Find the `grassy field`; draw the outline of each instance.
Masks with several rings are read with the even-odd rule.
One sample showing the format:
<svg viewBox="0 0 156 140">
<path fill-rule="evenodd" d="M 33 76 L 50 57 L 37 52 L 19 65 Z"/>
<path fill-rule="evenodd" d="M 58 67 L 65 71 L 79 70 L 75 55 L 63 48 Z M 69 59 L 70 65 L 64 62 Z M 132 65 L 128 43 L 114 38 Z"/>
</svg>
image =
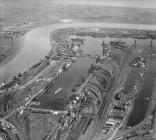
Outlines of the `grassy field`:
<svg viewBox="0 0 156 140">
<path fill-rule="evenodd" d="M 20 51 L 22 38 L 21 38 L 17 39 L 19 38 L 14 39 L 10 37 L 11 38 L 7 37 L 0 37 L 0 66 L 2 66 L 8 62 L 9 62 L 10 58 L 11 59 Z M 21 41 L 19 40 L 21 39 Z"/>
<path fill-rule="evenodd" d="M 38 114 L 32 113 L 29 115 L 30 123 L 30 136 L 32 140 L 41 140 L 46 139 L 47 136 L 54 131 L 54 127 L 55 128 L 57 124 L 56 122 L 57 118 L 51 117 L 53 116 L 46 114 L 48 115 L 44 114 Z"/>
</svg>

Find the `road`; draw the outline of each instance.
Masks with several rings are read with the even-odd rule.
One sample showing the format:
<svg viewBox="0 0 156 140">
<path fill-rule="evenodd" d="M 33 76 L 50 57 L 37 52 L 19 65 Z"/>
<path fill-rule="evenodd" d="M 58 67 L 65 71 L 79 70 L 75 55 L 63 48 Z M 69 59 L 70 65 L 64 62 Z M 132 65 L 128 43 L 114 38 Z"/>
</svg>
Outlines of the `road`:
<svg viewBox="0 0 156 140">
<path fill-rule="evenodd" d="M 69 112 L 65 111 L 60 111 L 48 109 L 36 108 L 32 108 L 32 107 L 28 109 L 35 112 L 45 113 L 48 114 L 46 113 L 55 115 L 56 113 L 56 115 L 59 114 L 67 114 Z"/>
<path fill-rule="evenodd" d="M 100 113 L 101 111 L 100 115 L 98 112 L 98 114 L 95 118 L 94 121 L 88 129 L 89 129 L 87 133 L 79 139 L 82 140 L 98 140 L 99 138 L 99 136 L 102 131 L 102 127 L 105 121 L 106 121 L 106 117 L 107 113 L 106 112 L 108 111 L 111 101 L 114 96 L 115 92 L 114 92 L 122 74 L 123 69 L 127 63 L 128 57 L 128 53 L 127 53 L 124 58 L 125 58 L 123 64 L 122 64 L 120 69 L 117 75 L 116 74 L 116 78 L 111 89 L 107 94 L 106 100 L 103 100 L 103 101 L 102 105 L 103 104 L 99 110 Z"/>
<path fill-rule="evenodd" d="M 79 139 L 82 140 L 98 140 L 98 138 L 100 134 L 102 131 L 102 126 L 105 122 L 106 117 L 107 113 L 106 112 L 108 111 L 110 104 L 111 101 L 115 94 L 115 92 L 114 92 L 118 84 L 118 82 L 120 79 L 120 78 L 122 75 L 124 68 L 125 66 L 126 68 L 127 63 L 129 60 L 129 55 L 128 52 L 125 56 L 125 58 L 121 67 L 120 66 L 120 70 L 116 77 L 115 81 L 112 88 L 107 94 L 108 95 L 106 99 L 106 100 L 103 101 L 103 104 L 100 109 L 99 112 L 101 112 L 101 116 L 99 113 L 100 116 L 96 116 L 94 120 L 94 122 L 91 127 L 87 129 L 89 129 L 85 136 L 83 136 Z M 117 132 L 117 131 L 119 128 L 119 127 L 114 131 L 113 135 L 109 138 L 109 140 L 113 139 L 113 138 Z M 146 49 L 150 47 L 146 47 L 141 53 L 141 54 L 148 50 Z M 141 55 L 139 54 L 137 54 L 136 57 L 139 55 Z M 132 59 L 131 57 L 130 59 Z M 134 60 L 134 57 L 133 58 Z"/>
<path fill-rule="evenodd" d="M 153 117 L 155 118 L 153 118 L 154 120 L 153 127 L 152 138 L 155 139 L 156 139 L 156 111 L 155 112 L 155 113 Z M 152 100 L 152 104 L 153 109 L 156 110 L 156 83 L 155 81 L 155 88 L 154 92 L 152 96 L 153 97 L 151 98 L 155 100 Z"/>
<path fill-rule="evenodd" d="M 80 94 L 80 93 L 86 85 L 91 77 L 92 77 L 92 74 L 90 74 L 83 84 L 83 85 L 79 87 L 79 88 L 76 92 L 76 94 Z"/>
<path fill-rule="evenodd" d="M 143 126 L 141 125 L 145 122 L 143 121 L 142 122 L 135 126 L 130 129 L 124 130 L 125 131 L 120 131 L 118 134 L 116 130 L 114 134 L 113 132 L 113 137 L 112 135 L 110 140 L 113 140 L 111 139 L 115 140 L 117 138 L 121 137 L 125 134 L 130 132 L 132 128 L 133 131 L 134 128 L 138 128 Z M 132 57 L 131 59 L 130 57 L 130 61 L 132 58 L 134 59 L 135 57 L 137 57 L 139 55 L 143 55 L 150 49 L 149 46 L 144 49 L 144 50 L 134 57 L 134 58 Z M 150 108 L 148 112 L 146 115 L 145 119 L 144 120 L 145 120 L 149 117 L 151 110 Z M 155 107 L 156 103 L 156 101 L 152 101 L 153 105 L 151 106 Z M 154 99 L 156 99 L 156 94 L 152 93 L 155 95 L 151 97 Z M 156 127 L 155 130 L 154 132 L 156 132 Z M 116 134 L 118 135 L 115 135 Z"/>
<path fill-rule="evenodd" d="M 27 107 L 35 97 L 39 95 L 40 93 L 44 91 L 44 89 L 41 89 L 41 90 L 31 97 L 26 103 L 25 105 L 24 103 L 24 105 L 17 108 L 13 110 L 7 115 L 3 118 L 1 119 L 0 120 L 1 121 L 5 120 L 12 116 L 14 113 L 27 108 Z"/>
</svg>

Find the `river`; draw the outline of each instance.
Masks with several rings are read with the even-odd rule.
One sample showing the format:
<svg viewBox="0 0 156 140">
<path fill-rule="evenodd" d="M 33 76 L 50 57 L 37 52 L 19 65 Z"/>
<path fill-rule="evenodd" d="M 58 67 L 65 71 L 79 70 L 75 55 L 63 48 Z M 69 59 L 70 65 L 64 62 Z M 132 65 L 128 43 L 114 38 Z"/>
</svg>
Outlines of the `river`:
<svg viewBox="0 0 156 140">
<path fill-rule="evenodd" d="M 99 28 L 97 27 L 116 28 L 138 29 L 145 30 L 156 30 L 156 26 L 152 25 L 127 24 L 111 23 L 69 23 L 63 24 L 62 23 L 55 25 L 51 25 L 40 27 L 37 28 L 29 32 L 24 36 L 24 40 L 22 44 L 22 48 L 20 52 L 10 61 L 2 67 L 0 69 L 0 82 L 5 81 L 3 80 L 9 81 L 13 76 L 18 74 L 19 72 L 22 73 L 27 70 L 33 65 L 41 60 L 47 54 L 51 47 L 50 44 L 50 33 L 55 30 L 57 29 L 71 27 L 94 27 Z M 76 84 L 77 80 L 82 77 L 86 74 L 90 65 L 90 64 L 94 61 L 88 58 L 80 58 L 74 63 L 73 63 L 69 70 L 63 73 L 56 82 L 54 86 L 50 91 L 51 92 L 47 94 L 42 96 L 39 100 L 41 102 L 40 107 L 47 108 L 52 108 L 56 109 L 60 108 L 59 102 L 65 103 L 64 102 L 63 98 L 68 95 L 70 91 L 72 86 Z M 98 54 L 102 55 L 101 50 L 102 52 L 102 47 L 100 46 L 103 40 L 107 40 L 108 41 L 111 39 L 116 40 L 112 38 L 98 38 L 86 37 L 85 40 L 83 52 L 93 54 Z M 145 94 L 141 94 L 136 102 L 137 105 L 136 110 L 140 109 L 141 105 L 144 105 L 145 110 L 147 105 L 145 98 L 143 98 L 148 96 L 150 95 L 145 96 Z M 137 43 L 141 45 L 145 45 L 149 46 L 150 40 L 137 40 Z M 59 100 L 57 105 L 54 93 L 58 88 L 63 88 L 57 96 Z M 130 38 L 128 39 L 123 39 L 123 41 L 126 41 L 129 45 L 133 45 L 134 41 L 135 40 Z M 156 46 L 156 41 L 154 41 L 154 45 Z M 99 46 L 99 48 L 98 49 L 94 46 Z M 132 84 L 127 84 L 125 85 L 129 86 Z M 148 86 L 150 85 L 145 85 L 149 90 Z"/>
<path fill-rule="evenodd" d="M 131 29 L 150 30 L 156 30 L 156 25 L 150 25 L 138 24 L 134 24 L 114 23 L 58 23 L 60 24 L 53 25 L 49 25 L 41 27 L 36 28 L 30 31 L 24 36 L 24 40 L 21 46 L 22 48 L 20 52 L 10 61 L 0 68 L 0 82 L 6 81 L 10 81 L 13 77 L 14 76 L 18 74 L 19 72 L 22 73 L 27 70 L 33 65 L 41 60 L 47 54 L 50 49 L 50 40 L 49 36 L 50 32 L 51 32 L 57 29 L 69 27 L 97 27 L 116 28 L 124 28 Z"/>
</svg>

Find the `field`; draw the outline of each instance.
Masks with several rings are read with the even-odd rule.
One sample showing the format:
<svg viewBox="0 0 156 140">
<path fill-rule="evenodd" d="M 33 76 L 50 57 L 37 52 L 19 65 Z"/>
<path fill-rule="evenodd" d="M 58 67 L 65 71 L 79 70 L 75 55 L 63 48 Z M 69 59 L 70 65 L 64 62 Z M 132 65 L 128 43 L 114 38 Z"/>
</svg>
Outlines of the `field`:
<svg viewBox="0 0 156 140">
<path fill-rule="evenodd" d="M 5 64 L 11 59 L 20 51 L 22 38 L 19 39 L 15 38 L 17 39 L 14 39 L 10 37 L 0 37 L 0 66 L 3 66 Z M 21 41 L 19 40 L 21 39 Z"/>
</svg>

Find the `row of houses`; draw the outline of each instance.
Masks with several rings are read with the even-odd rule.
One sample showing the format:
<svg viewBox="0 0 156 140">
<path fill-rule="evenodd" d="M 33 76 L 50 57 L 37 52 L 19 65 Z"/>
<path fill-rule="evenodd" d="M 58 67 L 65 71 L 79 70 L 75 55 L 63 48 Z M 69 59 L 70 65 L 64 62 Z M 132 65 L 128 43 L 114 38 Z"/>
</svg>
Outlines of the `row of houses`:
<svg viewBox="0 0 156 140">
<path fill-rule="evenodd" d="M 128 96 L 123 93 L 123 90 L 122 90 L 118 93 L 116 93 L 115 98 L 112 102 L 106 118 L 106 121 L 103 127 L 103 132 L 105 135 L 109 135 L 120 126 L 123 120 L 127 113 L 128 109 L 129 108 L 131 104 L 131 100 L 128 97 Z"/>
</svg>

